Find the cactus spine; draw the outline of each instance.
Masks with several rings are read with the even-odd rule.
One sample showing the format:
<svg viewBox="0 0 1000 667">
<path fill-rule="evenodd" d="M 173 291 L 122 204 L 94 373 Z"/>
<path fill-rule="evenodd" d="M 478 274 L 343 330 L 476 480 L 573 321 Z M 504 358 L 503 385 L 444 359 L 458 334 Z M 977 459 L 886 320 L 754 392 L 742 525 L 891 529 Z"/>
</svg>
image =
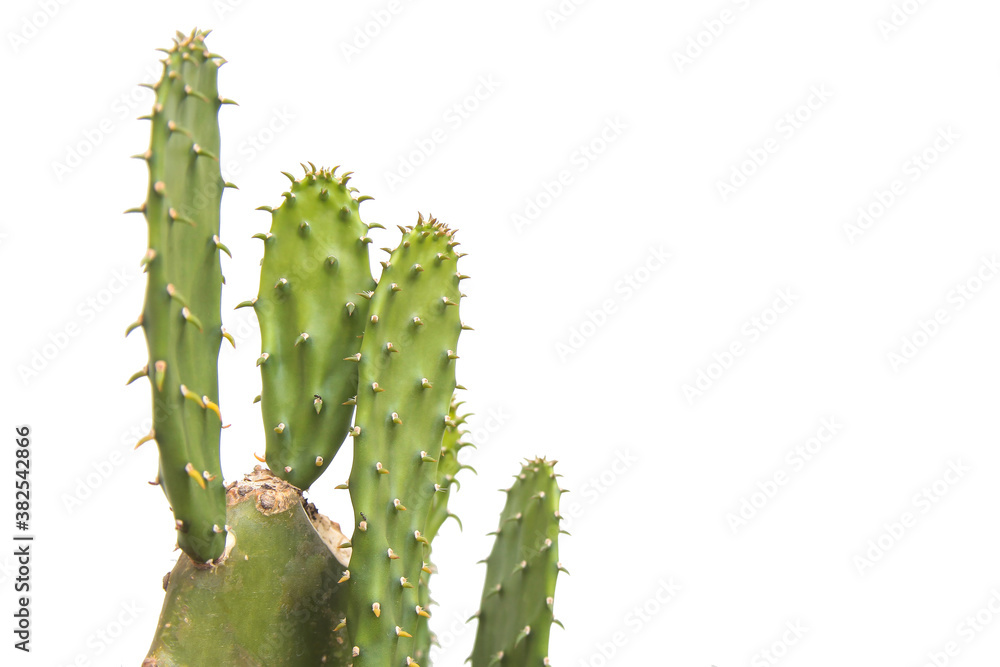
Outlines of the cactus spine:
<svg viewBox="0 0 1000 667">
<path fill-rule="evenodd" d="M 369 266 L 369 227 L 360 220 L 358 206 L 369 197 L 355 197 L 355 188 L 349 187 L 350 173 L 337 177 L 334 170 L 318 169 L 310 165 L 300 181 L 285 173 L 292 183 L 279 208 L 260 207 L 273 215 L 269 233 L 256 235 L 265 245 L 259 294 L 252 304 L 260 321 L 262 353 L 258 361 L 262 377 L 261 406 L 267 445 L 265 458 L 272 472 L 304 490 L 324 472 L 346 438 L 354 409 L 352 400 L 357 391 L 358 364 L 345 361 L 358 355 L 368 313 L 368 301 L 375 286 Z"/>
<path fill-rule="evenodd" d="M 147 337 L 149 364 L 132 378 L 148 376 L 152 388 L 153 431 L 139 443 L 155 439 L 161 459 L 157 478 L 173 509 L 179 547 L 200 563 L 220 556 L 225 542 L 225 502 L 219 454 L 221 415 L 218 405 L 218 355 L 223 335 L 220 306 L 222 281 L 219 252 L 228 252 L 219 239 L 221 194 L 224 186 L 218 159 L 220 142 L 218 111 L 225 101 L 218 96 L 217 73 L 223 59 L 204 48 L 204 33 L 195 31 L 188 36 L 180 35 L 164 59 L 164 75 L 154 87 L 157 99 L 148 118 L 152 123 L 150 150 L 140 156 L 149 166 L 149 186 L 146 202 L 137 209 L 147 217 L 149 233 L 148 249 L 142 261 L 148 278 L 144 309 L 138 321 L 129 330 L 141 325 Z"/>
<path fill-rule="evenodd" d="M 437 487 L 437 463 L 455 384 L 455 350 L 462 325 L 458 313 L 461 296 L 456 263 L 459 257 L 451 230 L 434 219 L 420 218 L 415 226 L 403 229 L 402 241 L 390 255 L 371 301 L 370 315 L 361 350 L 353 467 L 348 481 L 355 515 L 347 625 L 355 654 L 354 667 L 413 664 L 413 636 L 421 610 L 417 586 L 423 569 L 426 523 Z"/>
<path fill-rule="evenodd" d="M 553 617 L 554 594 L 558 573 L 564 570 L 558 559 L 559 514 L 558 510 L 561 493 L 553 467 L 555 462 L 542 459 L 526 461 L 511 488 L 506 490 L 507 498 L 491 553 L 487 560 L 487 573 L 480 609 L 477 613 L 478 627 L 472 657 L 472 667 L 510 666 L 529 667 L 548 665 L 548 639 Z"/>
</svg>

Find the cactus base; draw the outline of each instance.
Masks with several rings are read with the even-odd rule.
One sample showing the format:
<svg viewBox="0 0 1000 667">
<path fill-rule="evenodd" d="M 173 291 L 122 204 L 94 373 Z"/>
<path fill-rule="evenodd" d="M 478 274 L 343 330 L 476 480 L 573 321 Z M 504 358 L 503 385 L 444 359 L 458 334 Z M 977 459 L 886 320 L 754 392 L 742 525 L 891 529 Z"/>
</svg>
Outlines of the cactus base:
<svg viewBox="0 0 1000 667">
<path fill-rule="evenodd" d="M 177 667 L 197 665 L 234 665 L 271 667 L 349 664 L 351 658 L 344 628 L 334 631 L 345 614 L 344 585 L 339 584 L 351 552 L 338 546 L 348 541 L 336 525 L 303 500 L 300 490 L 258 466 L 244 480 L 227 486 L 227 521 L 230 535 L 224 556 L 211 565 L 196 564 L 183 552 L 174 568 L 165 579 L 165 600 L 152 644 L 142 667 Z"/>
</svg>

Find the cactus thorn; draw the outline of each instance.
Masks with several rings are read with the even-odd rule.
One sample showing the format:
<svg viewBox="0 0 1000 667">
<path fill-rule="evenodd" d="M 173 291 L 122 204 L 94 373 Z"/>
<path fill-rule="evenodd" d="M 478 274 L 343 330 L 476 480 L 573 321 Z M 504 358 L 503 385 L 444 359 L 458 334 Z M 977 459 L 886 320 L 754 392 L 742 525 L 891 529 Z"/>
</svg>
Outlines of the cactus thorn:
<svg viewBox="0 0 1000 667">
<path fill-rule="evenodd" d="M 210 400 L 208 396 L 203 396 L 202 399 L 205 408 L 212 411 L 219 417 L 220 421 L 222 420 L 221 413 L 219 406 L 215 403 Z"/>
<path fill-rule="evenodd" d="M 162 391 L 164 383 L 167 364 L 165 360 L 159 360 L 154 363 L 154 380 L 158 391 Z"/>
<path fill-rule="evenodd" d="M 125 335 L 126 337 L 134 330 L 142 325 L 142 315 L 141 313 L 137 320 L 130 324 L 126 329 Z"/>
<path fill-rule="evenodd" d="M 207 408 L 206 407 L 201 397 L 194 392 L 189 390 L 184 384 L 181 384 L 179 388 L 182 396 L 186 399 L 190 400 L 194 402 L 203 409 Z"/>
<path fill-rule="evenodd" d="M 218 235 L 213 235 L 212 240 L 215 245 L 216 249 L 226 253 L 232 259 L 232 254 L 228 247 L 222 243 Z"/>
<path fill-rule="evenodd" d="M 136 380 L 142 377 L 148 376 L 148 365 L 143 367 L 143 368 L 136 372 L 127 380 L 126 385 L 127 386 L 131 384 Z"/>
<path fill-rule="evenodd" d="M 133 449 L 137 449 L 143 444 L 150 441 L 155 440 L 155 429 L 151 429 L 149 433 L 138 440 L 136 444 Z"/>
<path fill-rule="evenodd" d="M 181 310 L 181 314 L 184 320 L 190 322 L 196 326 L 199 331 L 203 331 L 203 327 L 199 319 L 194 315 L 190 311 L 188 307 L 184 306 Z"/>
<path fill-rule="evenodd" d="M 192 463 L 188 462 L 184 469 L 187 474 L 198 483 L 203 490 L 207 488 L 205 483 L 205 479 L 196 471 Z"/>
<path fill-rule="evenodd" d="M 211 152 L 205 149 L 197 143 L 192 144 L 192 150 L 196 156 L 203 157 L 207 157 L 217 162 L 219 162 L 218 156 Z"/>
</svg>

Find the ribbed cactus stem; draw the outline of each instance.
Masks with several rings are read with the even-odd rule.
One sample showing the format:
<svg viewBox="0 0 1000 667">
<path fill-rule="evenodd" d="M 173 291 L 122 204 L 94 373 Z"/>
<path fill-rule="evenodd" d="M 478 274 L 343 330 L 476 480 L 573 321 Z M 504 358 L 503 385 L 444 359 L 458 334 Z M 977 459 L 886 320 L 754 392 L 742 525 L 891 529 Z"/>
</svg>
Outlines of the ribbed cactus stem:
<svg viewBox="0 0 1000 667">
<path fill-rule="evenodd" d="M 434 220 L 420 218 L 415 226 L 404 229 L 401 244 L 391 252 L 371 301 L 370 314 L 358 362 L 360 367 L 354 435 L 354 458 L 349 484 L 355 519 L 352 549 L 349 611 L 347 625 L 355 654 L 354 667 L 413 664 L 420 603 L 418 584 L 425 567 L 426 524 L 438 485 L 438 456 L 449 417 L 449 406 L 455 386 L 455 351 L 462 326 L 458 314 L 460 298 L 456 245 L 451 230 Z"/>
<path fill-rule="evenodd" d="M 540 667 L 548 664 L 548 641 L 552 623 L 559 623 L 552 616 L 557 575 L 564 570 L 558 559 L 559 503 L 561 494 L 553 461 L 534 459 L 525 463 L 512 486 L 506 490 L 507 498 L 491 553 L 486 560 L 487 572 L 480 608 L 477 613 L 478 627 L 471 661 L 473 667 Z"/>
<path fill-rule="evenodd" d="M 273 473 L 302 489 L 308 488 L 327 468 L 347 436 L 354 408 L 353 398 L 357 392 L 358 364 L 347 362 L 359 353 L 374 284 L 369 264 L 369 227 L 359 217 L 359 205 L 370 197 L 356 196 L 356 189 L 348 186 L 350 172 L 337 177 L 335 170 L 318 169 L 310 164 L 301 180 L 285 174 L 292 181 L 278 208 L 260 207 L 272 215 L 270 232 L 256 235 L 265 246 L 258 297 L 251 302 L 260 322 L 262 350 L 258 363 L 262 378 L 260 400 L 267 445 L 265 459 Z"/>
<path fill-rule="evenodd" d="M 178 546 L 194 560 L 202 563 L 221 556 L 225 542 L 225 496 L 220 465 L 221 412 L 218 403 L 218 355 L 223 335 L 220 306 L 222 282 L 220 252 L 228 252 L 219 240 L 221 195 L 225 186 L 219 166 L 220 137 L 218 119 L 219 109 L 225 102 L 217 92 L 217 71 L 224 60 L 206 49 L 203 32 L 195 31 L 186 36 L 181 34 L 165 55 L 163 78 L 153 87 L 157 98 L 148 119 L 152 122 L 150 150 L 138 156 L 148 164 L 149 184 L 146 202 L 138 208 L 148 220 L 148 248 L 141 263 L 149 276 L 142 316 L 129 330 L 141 326 L 146 336 L 150 362 L 137 376 L 147 375 L 152 388 L 153 430 L 142 442 L 156 439 L 160 456 L 158 480 L 174 512 Z"/>
</svg>

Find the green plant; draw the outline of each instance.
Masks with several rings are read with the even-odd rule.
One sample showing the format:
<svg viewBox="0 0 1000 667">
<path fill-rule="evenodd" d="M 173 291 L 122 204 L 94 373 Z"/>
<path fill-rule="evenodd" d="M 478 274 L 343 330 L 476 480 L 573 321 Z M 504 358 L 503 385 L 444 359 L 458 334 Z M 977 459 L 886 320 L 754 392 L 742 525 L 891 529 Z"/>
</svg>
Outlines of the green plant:
<svg viewBox="0 0 1000 667">
<path fill-rule="evenodd" d="M 150 149 L 140 156 L 150 168 L 147 201 L 137 209 L 148 221 L 150 244 L 142 261 L 149 280 L 141 318 L 128 328 L 145 330 L 150 362 L 130 380 L 149 378 L 155 427 L 141 443 L 154 439 L 161 455 L 157 480 L 171 505 L 182 555 L 164 581 L 165 601 L 145 665 L 345 665 L 383 667 L 428 665 L 432 636 L 430 614 L 431 543 L 448 516 L 451 490 L 457 488 L 464 442 L 455 371 L 459 335 L 462 274 L 454 231 L 435 219 L 418 217 L 384 261 L 378 282 L 373 281 L 369 260 L 370 229 L 381 225 L 362 223 L 359 208 L 366 198 L 349 185 L 350 174 L 303 164 L 304 175 L 291 181 L 279 207 L 260 207 L 271 214 L 270 231 L 254 235 L 265 243 L 258 296 L 237 306 L 254 308 L 261 326 L 261 403 L 268 469 L 258 466 L 242 480 L 223 485 L 220 463 L 221 410 L 218 394 L 218 353 L 225 333 L 221 317 L 222 272 L 219 212 L 224 184 L 219 167 L 219 107 L 229 101 L 219 97 L 216 83 L 221 57 L 207 50 L 203 31 L 179 36 L 165 54 L 163 79 L 156 85 Z M 537 459 L 526 462 L 508 494 L 488 566 L 472 665 L 545 665 L 558 564 L 559 488 L 552 461 Z M 347 484 L 354 510 L 351 538 L 303 498 L 302 492 L 319 479 L 348 436 L 353 438 L 353 467 Z"/>
</svg>

